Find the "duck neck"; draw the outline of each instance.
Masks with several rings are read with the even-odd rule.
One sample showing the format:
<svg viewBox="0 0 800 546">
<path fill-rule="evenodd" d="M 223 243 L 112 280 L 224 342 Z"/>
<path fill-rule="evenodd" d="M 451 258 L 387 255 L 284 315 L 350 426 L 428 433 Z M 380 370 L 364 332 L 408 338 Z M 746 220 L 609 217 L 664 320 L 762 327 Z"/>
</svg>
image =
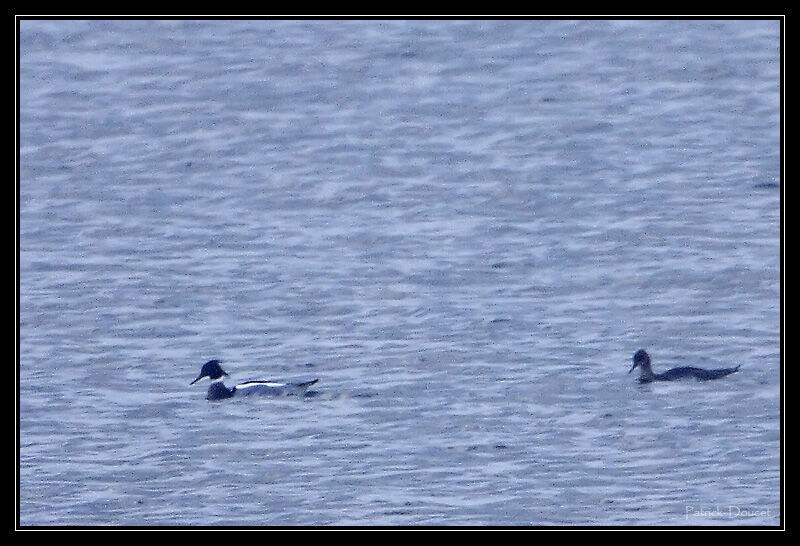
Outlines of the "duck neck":
<svg viewBox="0 0 800 546">
<path fill-rule="evenodd" d="M 207 395 L 207 400 L 218 400 L 232 397 L 234 391 L 227 388 L 220 378 L 220 380 L 212 382 L 209 388 Z"/>
<path fill-rule="evenodd" d="M 652 370 L 650 363 L 646 362 L 640 366 L 640 373 L 639 382 L 650 382 L 655 379 L 655 375 Z"/>
</svg>

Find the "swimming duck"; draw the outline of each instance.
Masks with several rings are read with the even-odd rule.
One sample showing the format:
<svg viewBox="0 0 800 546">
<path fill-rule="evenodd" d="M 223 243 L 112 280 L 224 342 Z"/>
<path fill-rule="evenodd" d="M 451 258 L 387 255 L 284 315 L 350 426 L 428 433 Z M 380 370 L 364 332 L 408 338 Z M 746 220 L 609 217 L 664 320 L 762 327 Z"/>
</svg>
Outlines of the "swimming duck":
<svg viewBox="0 0 800 546">
<path fill-rule="evenodd" d="M 670 381 L 688 378 L 692 378 L 703 381 L 721 378 L 737 371 L 740 366 L 730 368 L 710 369 L 710 370 L 694 367 L 680 367 L 674 368 L 662 373 L 657 374 L 652 371 L 650 358 L 648 354 L 645 350 L 638 350 L 633 357 L 633 365 L 629 372 L 630 374 L 635 368 L 640 367 L 640 376 L 638 380 L 641 383 L 648 383 L 654 381 Z"/>
<path fill-rule="evenodd" d="M 287 383 L 275 381 L 248 381 L 237 385 L 230 389 L 223 384 L 223 376 L 230 375 L 222 369 L 218 360 L 210 360 L 204 364 L 198 377 L 189 384 L 192 385 L 207 376 L 211 381 L 206 399 L 211 401 L 226 399 L 235 396 L 246 396 L 255 394 L 275 396 L 288 395 L 302 395 L 307 394 L 308 388 L 318 382 L 318 378 L 303 382 Z"/>
</svg>

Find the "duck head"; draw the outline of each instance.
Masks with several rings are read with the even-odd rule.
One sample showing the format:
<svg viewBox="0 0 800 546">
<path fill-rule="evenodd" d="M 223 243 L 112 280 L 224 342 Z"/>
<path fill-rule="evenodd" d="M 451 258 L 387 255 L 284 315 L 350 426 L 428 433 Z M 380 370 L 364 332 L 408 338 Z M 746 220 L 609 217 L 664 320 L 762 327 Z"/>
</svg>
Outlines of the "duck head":
<svg viewBox="0 0 800 546">
<path fill-rule="evenodd" d="M 648 354 L 645 350 L 641 349 L 634 354 L 633 359 L 633 364 L 631 368 L 628 373 L 631 373 L 635 368 L 640 367 L 644 370 L 650 370 L 651 368 L 650 358 Z"/>
<path fill-rule="evenodd" d="M 228 374 L 222 369 L 218 360 L 210 360 L 204 364 L 198 377 L 189 384 L 192 385 L 205 377 L 209 377 L 213 381 L 220 379 L 224 376 L 228 376 Z"/>
</svg>

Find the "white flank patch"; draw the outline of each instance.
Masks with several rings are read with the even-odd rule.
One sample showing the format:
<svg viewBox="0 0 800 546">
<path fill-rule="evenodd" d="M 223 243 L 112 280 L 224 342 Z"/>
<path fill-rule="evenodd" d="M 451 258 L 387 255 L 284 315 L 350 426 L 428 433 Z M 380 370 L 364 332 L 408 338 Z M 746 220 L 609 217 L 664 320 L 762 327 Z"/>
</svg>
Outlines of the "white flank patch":
<svg viewBox="0 0 800 546">
<path fill-rule="evenodd" d="M 237 385 L 237 389 L 243 389 L 257 386 L 261 386 L 273 388 L 279 388 L 287 386 L 285 383 L 270 382 L 264 381 L 250 381 L 252 382 L 247 382 Z"/>
</svg>

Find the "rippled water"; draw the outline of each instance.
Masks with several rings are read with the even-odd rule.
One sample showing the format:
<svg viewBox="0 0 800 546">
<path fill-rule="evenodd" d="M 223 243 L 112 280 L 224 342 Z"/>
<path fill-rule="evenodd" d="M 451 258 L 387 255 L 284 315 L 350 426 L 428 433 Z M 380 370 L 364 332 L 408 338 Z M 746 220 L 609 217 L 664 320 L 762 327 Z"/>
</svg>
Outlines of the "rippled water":
<svg viewBox="0 0 800 546">
<path fill-rule="evenodd" d="M 780 521 L 780 30 L 778 21 L 24 21 L 20 22 L 19 367 L 19 524 L 40 525 L 779 525 Z M 206 402 L 204 386 L 189 386 L 205 359 L 220 357 L 233 382 L 254 378 L 320 378 L 317 397 Z M 658 371 L 675 365 L 742 366 L 741 372 L 717 382 L 638 385 L 628 371 L 633 351 L 647 347 Z"/>
</svg>

